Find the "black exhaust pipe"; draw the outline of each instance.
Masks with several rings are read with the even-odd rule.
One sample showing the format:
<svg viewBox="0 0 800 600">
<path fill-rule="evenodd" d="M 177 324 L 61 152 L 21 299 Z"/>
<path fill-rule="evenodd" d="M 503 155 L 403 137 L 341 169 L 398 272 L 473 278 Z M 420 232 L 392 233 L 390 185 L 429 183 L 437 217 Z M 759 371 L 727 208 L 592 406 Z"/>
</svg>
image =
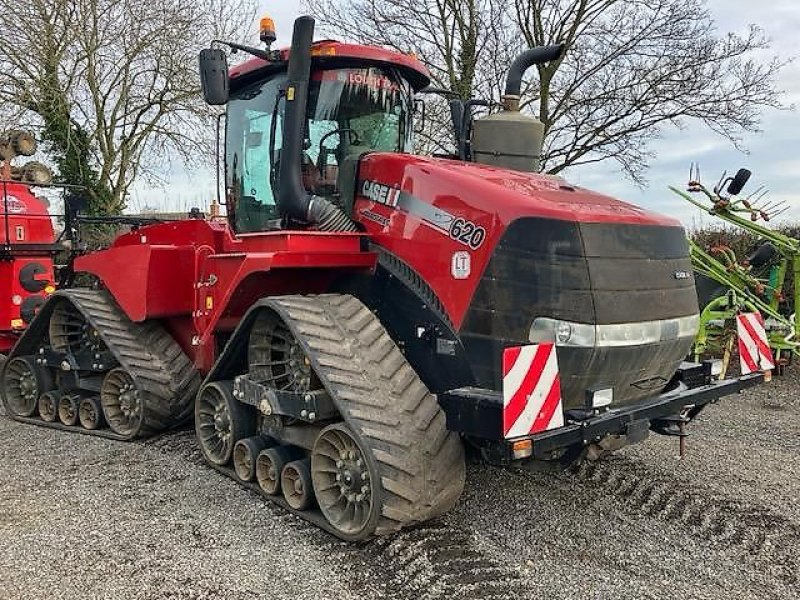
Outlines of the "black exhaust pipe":
<svg viewBox="0 0 800 600">
<path fill-rule="evenodd" d="M 339 208 L 323 198 L 307 194 L 302 182 L 302 157 L 306 126 L 306 114 L 311 72 L 312 48 L 315 25 L 314 17 L 302 16 L 295 20 L 288 65 L 286 96 L 277 196 L 276 200 L 282 215 L 290 220 L 307 223 L 318 224 L 319 229 L 327 231 L 353 231 L 357 229 L 354 223 Z"/>
<path fill-rule="evenodd" d="M 316 20 L 309 16 L 301 16 L 295 21 L 289 58 L 285 108 L 277 199 L 277 203 L 283 215 L 293 220 L 306 221 L 310 199 L 302 184 L 301 164 L 305 131 L 305 124 L 311 63 L 311 50 Z"/>
<path fill-rule="evenodd" d="M 504 94 L 504 102 L 507 110 L 519 110 L 519 98 L 521 93 L 522 81 L 525 72 L 532 66 L 546 63 L 560 58 L 566 46 L 562 43 L 528 49 L 517 56 L 509 69 Z"/>
</svg>

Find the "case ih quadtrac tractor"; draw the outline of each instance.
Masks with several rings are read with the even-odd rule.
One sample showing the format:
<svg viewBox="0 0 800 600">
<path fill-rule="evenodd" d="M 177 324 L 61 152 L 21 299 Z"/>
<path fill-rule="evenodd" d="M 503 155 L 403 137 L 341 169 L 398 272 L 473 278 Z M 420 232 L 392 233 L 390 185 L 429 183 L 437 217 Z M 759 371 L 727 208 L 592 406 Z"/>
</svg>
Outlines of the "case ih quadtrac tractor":
<svg viewBox="0 0 800 600">
<path fill-rule="evenodd" d="M 32 156 L 36 150 L 36 141 L 30 133 L 21 131 L 12 131 L 0 135 L 0 299 L 0 361 L 9 352 L 21 333 L 32 319 L 49 294 L 55 290 L 53 260 L 57 250 L 53 225 L 46 202 L 32 193 L 30 185 L 48 185 L 51 179 L 50 171 L 40 163 L 32 162 L 19 166 L 12 166 L 12 161 L 19 156 Z"/>
<path fill-rule="evenodd" d="M 533 172 L 541 143 L 541 124 L 517 111 L 521 76 L 528 66 L 557 58 L 561 47 L 536 48 L 523 54 L 511 67 L 503 111 L 473 120 L 469 103 L 452 103 L 460 160 L 410 155 L 414 95 L 429 85 L 429 74 L 417 58 L 384 49 L 325 41 L 312 44 L 314 19 L 297 19 L 291 49 L 276 51 L 227 44 L 255 56 L 230 71 L 220 47 L 202 51 L 200 65 L 206 101 L 227 105 L 225 156 L 227 221 L 187 220 L 143 227 L 118 237 L 109 249 L 76 257 L 74 271 L 94 276 L 101 286 L 60 290 L 43 306 L 7 360 L 2 383 L 7 412 L 18 420 L 122 439 L 147 436 L 193 418 L 198 440 L 208 464 L 346 540 L 362 540 L 429 519 L 452 508 L 464 486 L 466 445 L 493 463 L 573 460 L 588 452 L 594 456 L 646 437 L 649 431 L 677 434 L 709 402 L 760 380 L 760 375 L 713 382 L 708 364 L 684 364 L 698 325 L 698 309 L 684 231 L 676 221 Z M 275 41 L 267 23 L 261 38 Z"/>
</svg>

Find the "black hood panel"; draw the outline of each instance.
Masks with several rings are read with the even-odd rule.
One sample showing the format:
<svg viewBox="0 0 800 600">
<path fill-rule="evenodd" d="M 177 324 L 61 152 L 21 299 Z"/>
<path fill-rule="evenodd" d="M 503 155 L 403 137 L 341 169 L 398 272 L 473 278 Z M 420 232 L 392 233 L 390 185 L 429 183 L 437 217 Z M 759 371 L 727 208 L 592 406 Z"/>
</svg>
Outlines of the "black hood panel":
<svg viewBox="0 0 800 600">
<path fill-rule="evenodd" d="M 501 389 L 501 357 L 503 347 L 527 344 L 531 322 L 539 316 L 582 323 L 613 324 L 659 320 L 697 314 L 698 307 L 686 237 L 681 227 L 609 223 L 580 223 L 538 218 L 522 218 L 512 223 L 496 247 L 459 332 L 479 385 L 496 390 Z M 563 383 L 568 389 L 570 380 L 580 387 L 591 381 L 592 372 L 602 373 L 605 380 L 614 373 L 614 356 L 624 359 L 626 387 L 637 380 L 637 371 L 648 378 L 670 377 L 688 349 L 685 341 L 662 349 L 650 348 L 633 351 L 629 348 L 580 351 L 580 357 L 564 355 Z M 565 390 L 565 394 L 582 395 L 582 390 Z M 623 397 L 641 397 L 641 393 L 621 393 Z"/>
</svg>

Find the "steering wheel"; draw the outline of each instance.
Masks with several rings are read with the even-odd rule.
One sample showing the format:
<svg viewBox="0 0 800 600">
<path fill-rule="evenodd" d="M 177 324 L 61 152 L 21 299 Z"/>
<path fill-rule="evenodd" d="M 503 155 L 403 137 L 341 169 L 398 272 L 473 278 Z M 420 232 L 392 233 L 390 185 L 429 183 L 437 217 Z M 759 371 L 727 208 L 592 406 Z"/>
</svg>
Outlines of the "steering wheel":
<svg viewBox="0 0 800 600">
<path fill-rule="evenodd" d="M 356 131 L 351 128 L 340 128 L 331 131 L 326 134 L 320 139 L 319 146 L 319 152 L 316 166 L 319 172 L 323 174 L 328 162 L 328 156 L 335 155 L 338 149 L 338 147 L 330 149 L 325 147 L 325 143 L 328 138 L 336 134 L 349 133 L 349 145 L 360 145 L 361 141 L 356 132 Z"/>
</svg>

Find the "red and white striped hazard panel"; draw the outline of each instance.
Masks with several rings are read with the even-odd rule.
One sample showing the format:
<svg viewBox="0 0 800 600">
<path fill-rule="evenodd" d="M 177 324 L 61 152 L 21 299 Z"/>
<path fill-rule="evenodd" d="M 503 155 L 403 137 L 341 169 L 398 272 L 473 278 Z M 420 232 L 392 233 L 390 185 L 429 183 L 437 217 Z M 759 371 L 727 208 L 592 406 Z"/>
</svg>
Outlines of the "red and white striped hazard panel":
<svg viewBox="0 0 800 600">
<path fill-rule="evenodd" d="M 737 328 L 741 373 L 747 374 L 759 371 L 767 371 L 775 368 L 772 351 L 769 346 L 763 318 L 760 313 L 754 312 L 752 313 L 742 313 L 737 316 Z"/>
<path fill-rule="evenodd" d="M 504 438 L 512 438 L 548 430 L 563 426 L 564 422 L 557 357 L 555 345 L 550 343 L 507 348 L 503 354 L 503 397 L 504 401 L 503 418 Z"/>
</svg>

